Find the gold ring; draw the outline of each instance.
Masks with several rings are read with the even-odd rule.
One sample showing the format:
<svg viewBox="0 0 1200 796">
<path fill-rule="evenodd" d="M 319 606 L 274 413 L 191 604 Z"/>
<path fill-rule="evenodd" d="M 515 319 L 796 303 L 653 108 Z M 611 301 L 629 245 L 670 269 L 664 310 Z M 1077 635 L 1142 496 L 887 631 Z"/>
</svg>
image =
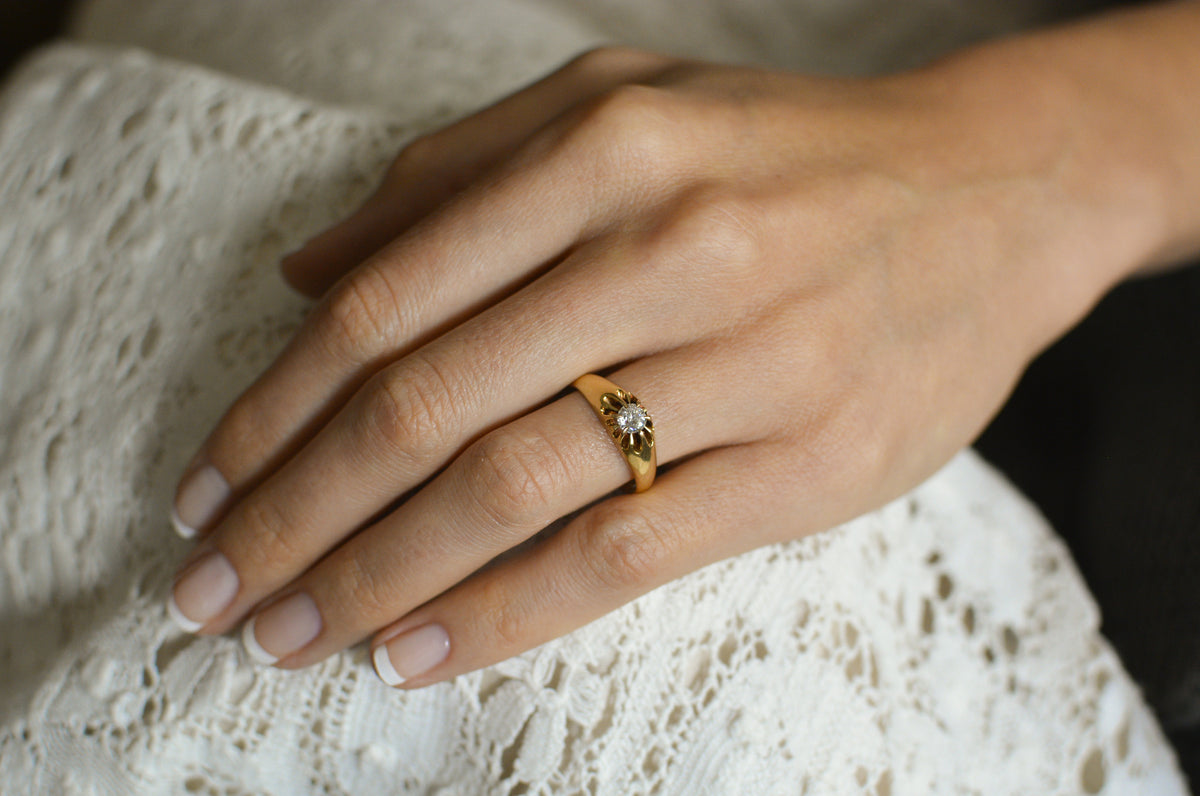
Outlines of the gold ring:
<svg viewBox="0 0 1200 796">
<path fill-rule="evenodd" d="M 636 492 L 641 492 L 649 488 L 654 479 L 656 470 L 656 455 L 653 422 L 649 414 L 634 395 L 622 389 L 609 380 L 598 375 L 588 373 L 573 381 L 573 385 L 584 396 L 615 442 L 626 460 L 634 478 Z"/>
</svg>

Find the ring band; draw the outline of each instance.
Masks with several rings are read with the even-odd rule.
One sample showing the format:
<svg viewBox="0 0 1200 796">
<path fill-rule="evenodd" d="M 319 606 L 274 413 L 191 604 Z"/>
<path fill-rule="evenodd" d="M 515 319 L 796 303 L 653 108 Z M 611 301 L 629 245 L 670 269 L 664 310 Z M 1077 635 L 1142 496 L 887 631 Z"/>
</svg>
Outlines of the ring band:
<svg viewBox="0 0 1200 796">
<path fill-rule="evenodd" d="M 625 458 L 634 478 L 636 492 L 642 492 L 649 488 L 654 479 L 657 465 L 653 423 L 649 414 L 634 395 L 622 389 L 604 377 L 589 373 L 580 377 L 573 382 L 573 386 L 583 395 L 605 427 Z"/>
</svg>

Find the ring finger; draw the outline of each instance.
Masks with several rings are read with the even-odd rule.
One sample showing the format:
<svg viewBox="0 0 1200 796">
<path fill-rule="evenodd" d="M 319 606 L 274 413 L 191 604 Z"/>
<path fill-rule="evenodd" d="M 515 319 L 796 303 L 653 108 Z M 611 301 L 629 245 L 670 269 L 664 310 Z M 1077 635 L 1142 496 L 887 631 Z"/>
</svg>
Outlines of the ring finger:
<svg viewBox="0 0 1200 796">
<path fill-rule="evenodd" d="M 627 462 L 581 395 L 573 392 L 482 437 L 459 456 L 447 469 L 394 512 L 353 537 L 269 601 L 247 624 L 243 635 L 258 660 L 283 663 L 289 668 L 309 665 L 357 641 L 463 579 L 501 553 L 528 539 L 553 521 L 601 497 L 629 479 Z M 702 450 L 757 439 L 763 432 L 763 419 L 752 412 L 736 413 L 721 424 L 705 423 L 710 407 L 693 397 L 711 390 L 710 373 L 734 373 L 754 365 L 732 347 L 707 343 L 648 357 L 617 371 L 612 381 L 638 396 L 654 418 L 659 462 L 664 464 Z M 752 406 L 752 379 L 732 380 L 722 387 L 723 399 Z"/>
<path fill-rule="evenodd" d="M 637 237 L 615 235 L 589 243 L 535 283 L 376 374 L 300 452 L 237 503 L 185 561 L 173 594 L 176 616 L 187 629 L 220 634 L 239 621 L 253 605 L 290 581 L 405 492 L 426 480 L 478 436 L 545 401 L 580 372 L 645 355 L 656 348 L 677 346 L 713 331 L 691 317 L 695 308 L 687 302 L 662 303 L 652 293 L 636 291 L 619 303 L 594 289 L 597 284 L 619 284 L 624 275 L 641 271 L 653 260 L 664 273 L 685 264 L 672 265 L 666 253 L 656 257 Z"/>
</svg>

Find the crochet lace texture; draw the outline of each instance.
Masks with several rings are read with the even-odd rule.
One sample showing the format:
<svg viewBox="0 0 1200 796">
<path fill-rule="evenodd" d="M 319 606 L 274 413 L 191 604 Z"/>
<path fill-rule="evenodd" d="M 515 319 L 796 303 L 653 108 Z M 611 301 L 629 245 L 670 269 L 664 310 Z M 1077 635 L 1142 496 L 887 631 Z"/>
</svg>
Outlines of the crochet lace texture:
<svg viewBox="0 0 1200 796">
<path fill-rule="evenodd" d="M 0 783 L 33 793 L 808 794 L 1183 794 L 1171 751 L 1120 662 L 1098 632 L 1099 615 L 1064 547 L 1029 504 L 969 450 L 908 496 L 836 530 L 740 555 L 667 584 L 577 631 L 492 667 L 411 693 L 389 689 L 376 678 L 360 646 L 298 673 L 254 666 L 233 637 L 196 638 L 174 628 L 162 607 L 174 566 L 187 549 L 164 520 L 175 482 L 206 430 L 287 341 L 308 306 L 278 278 L 278 257 L 364 199 L 397 147 L 429 124 L 477 105 L 477 95 L 423 79 L 451 60 L 437 36 L 413 37 L 430 57 L 427 71 L 394 79 L 391 104 L 372 104 L 368 92 L 341 103 L 251 83 L 248 79 L 125 48 L 61 43 L 26 63 L 0 96 L 0 500 Z M 487 77 L 489 90 L 523 81 L 599 33 L 561 11 L 549 45 Z M 82 20 L 100 19 L 108 2 L 86 6 Z M 414 26 L 434 10 L 412 3 Z"/>
</svg>

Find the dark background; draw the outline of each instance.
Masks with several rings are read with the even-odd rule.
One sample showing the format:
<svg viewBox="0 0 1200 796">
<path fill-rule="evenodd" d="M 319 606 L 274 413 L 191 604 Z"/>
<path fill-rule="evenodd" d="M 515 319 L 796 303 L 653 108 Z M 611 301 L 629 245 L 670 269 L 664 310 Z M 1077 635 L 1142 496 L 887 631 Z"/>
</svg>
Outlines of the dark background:
<svg viewBox="0 0 1200 796">
<path fill-rule="evenodd" d="M 978 450 L 1001 469 L 1035 502 L 1066 541 L 1102 611 L 1102 628 L 1166 728 L 1195 792 L 1200 781 L 1200 611 L 1200 367 L 1200 267 L 1192 265 L 1167 275 L 1125 283 L 1107 296 L 1088 318 L 1031 364 L 1011 399 L 976 444 Z"/>
<path fill-rule="evenodd" d="M 11 66 L 29 49 L 59 33 L 64 23 L 67 11 L 71 4 L 70 0 L 0 0 L 0 75 L 6 75 Z"/>
<path fill-rule="evenodd" d="M 1034 361 L 1006 407 L 978 441 L 977 448 L 1013 480 L 1038 505 L 1067 542 L 1103 613 L 1102 628 L 1165 725 L 1193 787 L 1200 781 L 1200 529 L 1200 267 L 1193 266 L 1162 276 L 1127 283 L 1112 292 L 1083 323 Z M 0 77 L 29 49 L 61 32 L 70 0 L 0 0 Z"/>
</svg>

